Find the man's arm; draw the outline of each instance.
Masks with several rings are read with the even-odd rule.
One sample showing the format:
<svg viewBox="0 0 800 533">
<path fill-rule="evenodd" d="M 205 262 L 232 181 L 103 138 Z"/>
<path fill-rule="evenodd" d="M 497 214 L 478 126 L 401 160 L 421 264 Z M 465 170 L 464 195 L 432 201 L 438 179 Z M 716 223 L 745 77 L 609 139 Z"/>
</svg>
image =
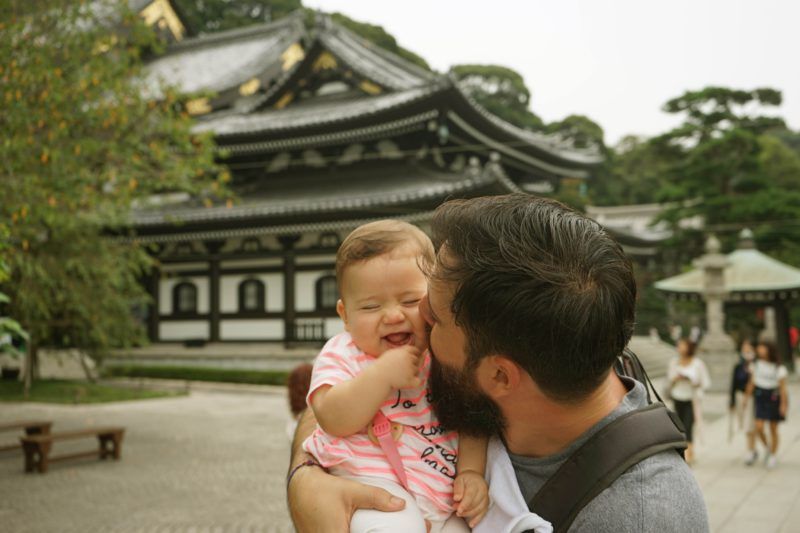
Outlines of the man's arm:
<svg viewBox="0 0 800 533">
<path fill-rule="evenodd" d="M 293 475 L 287 488 L 288 505 L 293 522 L 298 532 L 320 533 L 349 531 L 350 520 L 355 509 L 373 509 L 383 511 L 398 511 L 405 507 L 405 502 L 384 490 L 330 475 L 319 466 L 301 466 Z M 299 421 L 292 444 L 292 456 L 290 462 L 290 471 L 307 460 L 313 460 L 312 456 L 303 451 L 302 443 L 313 431 L 316 426 L 316 420 L 311 410 L 307 408 Z"/>
</svg>

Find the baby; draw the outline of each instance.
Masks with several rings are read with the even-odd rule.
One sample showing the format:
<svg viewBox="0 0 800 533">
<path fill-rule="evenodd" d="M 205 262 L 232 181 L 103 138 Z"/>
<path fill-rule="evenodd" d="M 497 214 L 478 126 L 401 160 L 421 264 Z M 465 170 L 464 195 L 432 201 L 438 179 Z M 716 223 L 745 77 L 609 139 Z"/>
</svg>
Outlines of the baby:
<svg viewBox="0 0 800 533">
<path fill-rule="evenodd" d="M 441 427 L 430 405 L 428 387 L 429 359 L 426 324 L 417 307 L 427 290 L 427 281 L 421 267 L 435 258 L 431 241 L 421 230 L 405 222 L 386 220 L 362 225 L 347 236 L 337 253 L 336 272 L 341 299 L 337 303 L 337 311 L 347 330 L 329 340 L 315 361 L 308 398 L 319 425 L 302 446 L 333 474 L 385 489 L 406 501 L 405 510 L 394 513 L 366 510 L 355 511 L 351 523 L 351 532 L 373 531 L 424 532 L 428 521 L 432 533 L 470 531 L 461 516 L 473 527 L 486 513 L 489 504 L 488 489 L 484 477 L 487 441 L 457 434 Z"/>
</svg>

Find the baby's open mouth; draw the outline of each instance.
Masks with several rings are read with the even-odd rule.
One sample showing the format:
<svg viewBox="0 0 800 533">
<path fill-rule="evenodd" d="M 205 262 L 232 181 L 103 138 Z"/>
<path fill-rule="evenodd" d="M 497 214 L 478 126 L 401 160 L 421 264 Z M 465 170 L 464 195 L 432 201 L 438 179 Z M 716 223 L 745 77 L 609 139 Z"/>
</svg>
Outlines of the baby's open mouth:
<svg viewBox="0 0 800 533">
<path fill-rule="evenodd" d="M 388 343 L 394 346 L 401 346 L 409 344 L 413 341 L 413 334 L 406 332 L 400 333 L 394 333 L 383 337 Z"/>
</svg>

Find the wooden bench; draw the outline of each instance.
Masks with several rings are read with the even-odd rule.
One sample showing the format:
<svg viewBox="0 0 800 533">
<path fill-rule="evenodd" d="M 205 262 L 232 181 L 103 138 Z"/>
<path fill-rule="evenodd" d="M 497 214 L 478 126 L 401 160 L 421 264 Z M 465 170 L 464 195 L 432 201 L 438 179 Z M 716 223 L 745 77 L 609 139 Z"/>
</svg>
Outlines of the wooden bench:
<svg viewBox="0 0 800 533">
<path fill-rule="evenodd" d="M 20 437 L 25 455 L 25 472 L 32 472 L 37 470 L 41 473 L 45 473 L 50 462 L 80 458 L 98 456 L 101 460 L 112 456 L 116 461 L 120 458 L 122 441 L 125 429 L 121 427 L 101 427 L 70 431 Z M 53 442 L 58 441 L 79 439 L 88 437 L 97 437 L 99 445 L 98 449 L 67 454 L 53 457 L 49 456 Z"/>
<path fill-rule="evenodd" d="M 49 434 L 52 423 L 51 421 L 33 420 L 21 420 L 2 423 L 0 423 L 0 432 L 23 429 L 25 433 L 28 436 L 44 434 Z M 0 451 L 6 451 L 20 448 L 20 444 L 12 444 L 0 446 Z"/>
</svg>

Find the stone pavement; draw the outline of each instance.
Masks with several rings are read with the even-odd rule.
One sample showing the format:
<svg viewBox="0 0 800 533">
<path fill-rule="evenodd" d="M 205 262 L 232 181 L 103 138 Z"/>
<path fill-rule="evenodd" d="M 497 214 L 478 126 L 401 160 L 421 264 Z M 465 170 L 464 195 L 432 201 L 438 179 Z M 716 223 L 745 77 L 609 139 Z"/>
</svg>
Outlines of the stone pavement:
<svg viewBox="0 0 800 533">
<path fill-rule="evenodd" d="M 0 404 L 0 421 L 45 417 L 55 421 L 55 430 L 116 423 L 127 427 L 121 462 L 82 460 L 54 464 L 46 475 L 23 474 L 20 452 L 0 453 L 0 530 L 12 532 L 277 532 L 292 531 L 285 505 L 284 484 L 289 445 L 285 430 L 287 405 L 281 388 L 245 388 L 204 386 L 197 383 L 188 397 L 82 406 L 66 406 L 39 404 Z M 778 468 L 769 472 L 762 464 L 744 467 L 744 436 L 737 432 L 729 442 L 726 397 L 721 394 L 708 395 L 704 403 L 707 418 L 698 447 L 694 470 L 706 499 L 713 531 L 721 533 L 751 532 L 800 532 L 800 383 L 790 383 L 791 402 L 789 422 L 782 424 Z M 88 441 L 56 444 L 61 451 L 95 445 Z M 2 442 L 9 440 L 10 433 L 1 434 Z"/>
<path fill-rule="evenodd" d="M 127 427 L 120 462 L 91 459 L 54 463 L 46 475 L 24 474 L 21 452 L 0 452 L 0 530 L 4 532 L 221 532 L 279 532 L 292 531 L 285 504 L 284 482 L 290 445 L 285 430 L 288 408 L 281 388 L 278 395 L 265 388 L 263 392 L 228 393 L 208 392 L 194 386 L 191 396 L 96 405 L 70 406 L 42 404 L 0 404 L 0 422 L 28 418 L 46 418 L 54 421 L 54 430 L 114 424 Z M 55 443 L 54 452 L 96 446 L 96 441 L 83 440 Z M 3 432 L 0 438 L 6 443 L 12 434 Z"/>
<path fill-rule="evenodd" d="M 766 470 L 763 460 L 750 467 L 744 465 L 746 446 L 744 434 L 737 430 L 734 422 L 732 439 L 730 435 L 730 419 L 727 413 L 727 396 L 723 394 L 708 395 L 704 403 L 704 410 L 712 421 L 704 426 L 698 448 L 694 472 L 703 492 L 708 508 L 712 530 L 721 533 L 770 533 L 774 532 L 791 533 L 800 531 L 800 383 L 791 380 L 788 387 L 790 401 L 788 421 L 779 425 L 780 444 L 778 451 L 778 466 L 773 470 Z M 758 445 L 762 460 L 764 455 L 763 448 Z"/>
</svg>

